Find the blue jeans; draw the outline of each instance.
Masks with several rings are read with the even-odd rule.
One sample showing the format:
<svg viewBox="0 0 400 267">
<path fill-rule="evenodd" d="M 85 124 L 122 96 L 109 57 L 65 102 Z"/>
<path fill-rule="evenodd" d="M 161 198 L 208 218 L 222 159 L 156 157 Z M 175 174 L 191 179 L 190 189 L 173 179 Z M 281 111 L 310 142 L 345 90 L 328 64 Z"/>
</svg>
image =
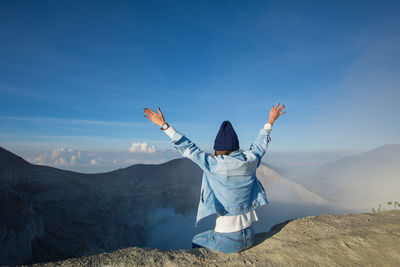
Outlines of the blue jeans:
<svg viewBox="0 0 400 267">
<path fill-rule="evenodd" d="M 192 248 L 196 248 L 201 247 L 212 249 L 221 252 L 226 253 L 230 253 L 239 252 L 249 248 L 254 245 L 255 235 L 254 229 L 251 225 L 250 227 L 240 230 L 236 232 L 226 233 L 215 232 L 214 230 L 210 230 L 202 233 L 197 234 L 192 241 Z"/>
</svg>

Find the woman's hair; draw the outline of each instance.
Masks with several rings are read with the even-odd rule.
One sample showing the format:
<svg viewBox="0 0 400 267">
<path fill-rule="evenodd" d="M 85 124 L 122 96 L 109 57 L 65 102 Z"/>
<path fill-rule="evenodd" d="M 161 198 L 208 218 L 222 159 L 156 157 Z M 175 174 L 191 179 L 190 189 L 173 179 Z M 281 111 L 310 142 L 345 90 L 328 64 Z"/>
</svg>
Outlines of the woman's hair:
<svg viewBox="0 0 400 267">
<path fill-rule="evenodd" d="M 232 152 L 236 150 L 221 150 L 223 151 L 219 150 L 215 150 L 215 156 L 222 155 L 228 155 Z"/>
</svg>

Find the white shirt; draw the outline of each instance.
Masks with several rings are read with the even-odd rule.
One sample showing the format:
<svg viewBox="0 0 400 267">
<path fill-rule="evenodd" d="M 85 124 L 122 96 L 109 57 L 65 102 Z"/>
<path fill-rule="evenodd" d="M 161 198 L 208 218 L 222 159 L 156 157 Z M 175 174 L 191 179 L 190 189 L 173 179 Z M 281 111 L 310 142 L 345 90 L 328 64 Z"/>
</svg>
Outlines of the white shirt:
<svg viewBox="0 0 400 267">
<path fill-rule="evenodd" d="M 258 218 L 255 210 L 252 210 L 243 214 L 231 216 L 221 216 L 217 215 L 215 228 L 214 229 L 215 232 L 235 232 L 246 228 L 251 226 L 253 222 L 258 221 Z M 176 131 L 174 127 L 170 126 L 165 132 L 171 139 Z M 264 125 L 264 129 L 268 130 L 272 130 L 272 125 L 268 123 Z"/>
<path fill-rule="evenodd" d="M 251 226 L 253 222 L 258 221 L 258 218 L 256 213 L 255 210 L 252 210 L 248 212 L 243 214 L 232 216 L 221 216 L 217 215 L 215 228 L 214 229 L 215 232 L 235 232 Z"/>
</svg>

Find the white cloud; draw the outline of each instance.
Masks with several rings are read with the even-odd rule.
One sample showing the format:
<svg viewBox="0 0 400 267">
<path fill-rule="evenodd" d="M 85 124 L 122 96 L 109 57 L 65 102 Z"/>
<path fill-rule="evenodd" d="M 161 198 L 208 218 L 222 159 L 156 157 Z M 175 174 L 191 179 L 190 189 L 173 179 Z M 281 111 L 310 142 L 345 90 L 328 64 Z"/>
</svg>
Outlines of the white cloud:
<svg viewBox="0 0 400 267">
<path fill-rule="evenodd" d="M 57 148 L 53 150 L 49 153 L 40 155 L 35 157 L 31 157 L 27 158 L 28 161 L 33 164 L 46 165 L 57 167 L 64 166 L 70 166 L 83 163 L 88 160 L 84 159 L 79 161 L 77 160 L 81 158 L 81 154 L 82 155 L 80 151 L 76 151 L 71 148 L 66 148 L 60 147 L 62 148 Z"/>
<path fill-rule="evenodd" d="M 77 156 L 73 155 L 72 155 L 70 160 L 70 164 L 72 165 L 76 164 L 76 162 Z"/>
<path fill-rule="evenodd" d="M 45 163 L 46 165 L 45 160 L 42 155 L 39 156 L 31 158 L 27 158 L 27 161 L 33 164 L 41 165 L 45 165 Z"/>
<path fill-rule="evenodd" d="M 55 159 L 59 157 L 61 155 L 64 150 L 64 148 L 58 148 L 54 150 L 53 150 L 50 157 L 51 159 Z"/>
<path fill-rule="evenodd" d="M 132 152 L 144 152 L 153 153 L 157 151 L 156 147 L 154 146 L 149 146 L 146 141 L 142 143 L 132 143 L 130 147 L 129 146 L 129 151 Z"/>
<path fill-rule="evenodd" d="M 66 164 L 66 160 L 64 158 L 60 157 L 59 160 L 59 165 L 61 166 Z"/>
</svg>

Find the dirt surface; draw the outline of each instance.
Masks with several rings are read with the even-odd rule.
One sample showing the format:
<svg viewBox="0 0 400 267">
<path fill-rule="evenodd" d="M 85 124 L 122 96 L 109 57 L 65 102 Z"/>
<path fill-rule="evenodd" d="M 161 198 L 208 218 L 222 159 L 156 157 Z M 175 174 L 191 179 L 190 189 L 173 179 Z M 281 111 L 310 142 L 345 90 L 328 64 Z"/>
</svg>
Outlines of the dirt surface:
<svg viewBox="0 0 400 267">
<path fill-rule="evenodd" d="M 258 234 L 256 245 L 250 249 L 240 253 L 224 254 L 205 249 L 172 250 L 162 251 L 155 249 L 129 248 L 107 253 L 66 260 L 54 263 L 36 264 L 32 266 L 251 266 L 396 266 L 400 266 L 400 210 L 372 213 L 311 216 L 275 225 L 270 232 Z"/>
</svg>

